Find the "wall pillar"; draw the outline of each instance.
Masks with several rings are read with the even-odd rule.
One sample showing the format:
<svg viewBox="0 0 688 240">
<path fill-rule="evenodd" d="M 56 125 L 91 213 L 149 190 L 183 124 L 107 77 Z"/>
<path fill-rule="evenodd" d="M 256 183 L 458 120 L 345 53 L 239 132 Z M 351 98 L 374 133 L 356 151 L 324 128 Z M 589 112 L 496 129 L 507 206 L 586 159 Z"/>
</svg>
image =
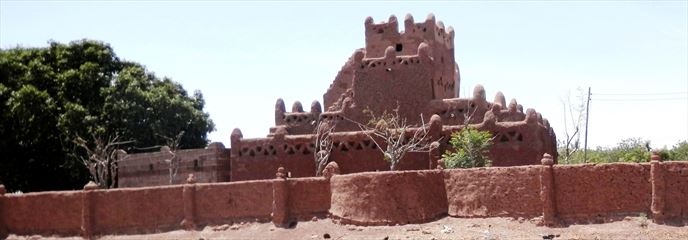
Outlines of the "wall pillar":
<svg viewBox="0 0 688 240">
<path fill-rule="evenodd" d="M 554 184 L 553 163 L 554 162 L 552 156 L 546 153 L 545 153 L 541 161 L 542 165 L 540 173 L 541 190 L 540 195 L 543 205 L 543 215 L 542 224 L 548 226 L 553 226 L 556 222 L 556 204 Z"/>
<path fill-rule="evenodd" d="M 4 200 L 6 192 L 6 187 L 5 189 L 4 185 L 0 184 L 0 239 L 3 239 L 7 237 L 9 233 L 8 234 L 9 231 L 5 222 L 4 219 L 5 212 L 4 207 Z"/>
<path fill-rule="evenodd" d="M 286 171 L 283 167 L 279 167 L 276 175 L 276 179 L 273 182 L 273 192 L 272 219 L 273 224 L 279 227 L 286 227 L 288 224 L 288 185 Z"/>
<path fill-rule="evenodd" d="M 82 237 L 87 239 L 91 239 L 95 233 L 94 212 L 95 205 L 94 198 L 94 192 L 98 187 L 97 183 L 91 181 L 84 186 L 82 196 L 82 216 L 81 231 Z"/>
<path fill-rule="evenodd" d="M 340 174 L 340 170 L 338 165 L 336 162 L 332 161 L 333 162 L 329 162 L 324 168 L 323 173 L 322 171 L 322 176 L 329 181 L 330 180 L 332 176 Z"/>
<path fill-rule="evenodd" d="M 437 162 L 441 157 L 441 151 L 440 146 L 441 146 L 439 142 L 442 137 L 442 131 L 443 125 L 441 117 L 437 114 L 433 114 L 430 119 L 429 123 L 428 132 L 429 140 L 433 141 L 430 145 L 429 158 L 429 162 L 428 169 L 435 169 L 437 166 Z"/>
<path fill-rule="evenodd" d="M 660 155 L 656 152 L 652 152 L 650 164 L 651 168 L 651 175 L 652 195 L 651 210 L 653 222 L 660 223 L 664 222 L 665 216 L 664 207 L 665 209 L 665 201 L 666 183 L 664 177 L 664 171 L 661 164 L 662 159 Z"/>
<path fill-rule="evenodd" d="M 230 168 L 229 171 L 230 171 L 228 181 L 237 181 L 233 178 L 236 178 L 235 173 L 237 167 L 233 165 L 235 160 L 241 157 L 242 144 L 243 135 L 240 129 L 239 128 L 235 128 L 232 132 L 231 137 L 230 155 L 228 159 Z"/>
<path fill-rule="evenodd" d="M 429 169 L 444 169 L 445 165 L 444 167 L 443 161 L 441 158 L 440 147 L 440 143 L 436 141 L 430 144 L 429 157 Z"/>
<path fill-rule="evenodd" d="M 186 179 L 186 183 L 183 187 L 183 192 L 184 218 L 180 224 L 182 228 L 188 230 L 192 230 L 196 228 L 196 222 L 195 215 L 196 205 L 195 196 L 196 180 L 194 174 L 189 174 L 188 178 Z"/>
</svg>

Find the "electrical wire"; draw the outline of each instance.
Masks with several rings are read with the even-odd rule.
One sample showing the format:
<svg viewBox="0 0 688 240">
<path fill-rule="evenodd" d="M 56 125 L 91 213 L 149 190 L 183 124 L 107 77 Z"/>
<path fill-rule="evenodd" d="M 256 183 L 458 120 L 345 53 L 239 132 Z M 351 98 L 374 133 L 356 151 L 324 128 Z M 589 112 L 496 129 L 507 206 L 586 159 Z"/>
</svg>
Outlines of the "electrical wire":
<svg viewBox="0 0 688 240">
<path fill-rule="evenodd" d="M 687 95 L 688 97 L 688 92 L 665 92 L 663 93 L 592 93 L 592 95 L 611 96 L 642 96 L 661 95 Z"/>
<path fill-rule="evenodd" d="M 688 97 L 667 98 L 592 98 L 591 96 L 591 101 L 611 101 L 622 102 L 629 101 L 627 102 L 636 101 L 673 101 L 684 100 L 688 100 Z"/>
<path fill-rule="evenodd" d="M 608 93 L 603 92 L 601 93 L 591 93 L 591 97 L 590 100 L 601 101 L 625 102 L 644 101 L 667 101 L 688 100 L 688 92 L 666 92 L 644 93 L 634 92 L 636 93 Z M 597 98 L 598 95 L 601 98 Z"/>
</svg>

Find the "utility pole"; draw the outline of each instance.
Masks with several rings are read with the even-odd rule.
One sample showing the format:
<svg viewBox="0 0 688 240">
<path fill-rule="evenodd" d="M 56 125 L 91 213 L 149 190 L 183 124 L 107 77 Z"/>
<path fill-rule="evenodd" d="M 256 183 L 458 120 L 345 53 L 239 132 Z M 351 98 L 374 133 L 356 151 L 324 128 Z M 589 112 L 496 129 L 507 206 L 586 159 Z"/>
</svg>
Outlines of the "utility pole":
<svg viewBox="0 0 688 240">
<path fill-rule="evenodd" d="M 591 98 L 591 87 L 588 88 L 588 93 L 586 107 L 586 115 L 585 130 L 584 149 L 584 163 L 587 163 L 587 153 L 588 133 L 588 129 L 589 109 L 589 105 Z"/>
</svg>

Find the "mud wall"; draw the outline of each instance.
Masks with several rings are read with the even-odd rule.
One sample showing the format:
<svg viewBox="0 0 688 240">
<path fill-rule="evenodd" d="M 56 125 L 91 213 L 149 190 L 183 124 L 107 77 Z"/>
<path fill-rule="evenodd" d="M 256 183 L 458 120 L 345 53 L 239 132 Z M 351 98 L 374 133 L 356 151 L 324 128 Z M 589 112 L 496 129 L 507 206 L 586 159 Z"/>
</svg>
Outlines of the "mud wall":
<svg viewBox="0 0 688 240">
<path fill-rule="evenodd" d="M 389 172 L 363 173 L 333 176 L 330 184 L 332 192 L 330 213 L 344 222 L 362 225 L 388 225 L 426 222 L 445 215 L 447 210 L 447 200 L 442 172 L 438 170 L 426 170 L 424 171 L 411 171 Z"/>
<path fill-rule="evenodd" d="M 515 216 L 534 217 L 542 214 L 542 207 L 540 196 L 539 166 L 524 166 L 522 167 L 503 167 L 451 170 L 444 171 L 444 179 L 446 188 L 448 205 L 448 215 L 458 217 L 481 217 L 504 216 Z"/>
<path fill-rule="evenodd" d="M 288 193 L 288 210 L 290 215 L 297 217 L 308 219 L 309 217 L 326 214 L 330 208 L 330 183 L 327 179 L 320 177 L 311 177 L 309 178 L 291 179 L 287 181 L 289 186 Z"/>
<path fill-rule="evenodd" d="M 245 139 L 238 137 L 233 139 L 231 162 L 231 181 L 240 181 L 264 179 L 271 179 L 275 177 L 275 171 L 280 167 L 284 167 L 290 177 L 294 178 L 309 177 L 315 176 L 314 135 L 302 135 L 288 136 L 277 134 L 269 138 Z M 383 159 L 382 154 L 372 140 L 365 134 L 361 132 L 332 133 L 333 148 L 331 152 L 330 160 L 338 163 L 342 174 L 376 171 L 386 171 L 390 170 L 390 164 Z M 408 152 L 398 166 L 400 170 L 416 170 L 427 169 L 431 166 L 428 152 Z"/>
<path fill-rule="evenodd" d="M 233 132 L 231 156 L 230 160 L 231 164 L 231 181 L 239 181 L 265 179 L 271 179 L 275 177 L 275 171 L 280 167 L 284 167 L 288 172 L 290 177 L 308 177 L 315 176 L 314 147 L 312 135 L 303 135 L 291 136 L 277 135 L 269 138 L 251 139 L 246 139 L 242 141 L 235 137 Z"/>
<path fill-rule="evenodd" d="M 447 214 L 456 217 L 490 217 L 494 216 L 527 217 L 543 216 L 544 222 L 549 223 L 572 218 L 595 219 L 602 217 L 646 213 L 659 223 L 667 219 L 688 220 L 688 162 L 658 162 L 635 164 L 620 163 L 555 166 L 543 160 L 544 164 L 537 166 L 503 167 L 452 170 L 389 171 L 336 175 L 330 179 L 321 177 L 293 178 L 222 183 L 190 183 L 174 186 L 104 190 L 96 190 L 94 185 L 87 185 L 83 191 L 50 192 L 21 194 L 7 194 L 0 184 L 0 238 L 9 233 L 25 234 L 91 235 L 125 232 L 142 232 L 178 228 L 194 229 L 198 225 L 228 223 L 239 220 L 275 220 L 276 213 L 285 221 L 323 216 L 327 213 L 346 222 L 363 225 L 404 224 L 429 221 Z"/>
<path fill-rule="evenodd" d="M 637 164 L 617 163 L 615 164 L 554 166 L 554 184 L 556 204 L 556 210 L 560 218 L 586 218 L 592 216 L 600 216 L 605 217 L 609 215 L 630 213 L 649 212 L 652 194 L 650 179 L 650 164 Z"/>
<path fill-rule="evenodd" d="M 182 200 L 182 188 L 179 184 L 175 186 L 103 190 L 98 190 L 94 191 L 91 201 L 93 216 L 93 220 L 92 224 L 94 232 L 118 232 L 132 230 L 163 229 L 168 229 L 176 227 L 183 219 L 184 202 Z"/>
<path fill-rule="evenodd" d="M 185 182 L 185 177 L 189 174 L 194 174 L 198 182 L 208 183 L 211 182 L 222 182 L 229 181 L 229 149 L 226 149 L 222 143 L 214 142 L 204 149 L 188 149 L 176 151 L 176 155 L 179 162 L 177 177 L 174 179 L 173 184 L 180 184 Z M 169 164 L 165 161 L 172 159 L 173 155 L 168 151 L 163 150 L 158 152 L 130 154 L 126 155 L 125 159 L 119 162 L 118 169 L 118 187 L 140 187 L 169 185 Z"/>
<path fill-rule="evenodd" d="M 198 223 L 216 223 L 227 219 L 240 218 L 269 218 L 272 208 L 272 182 L 268 180 L 250 181 L 226 183 L 206 184 L 197 184 L 195 187 L 195 218 Z"/>
<path fill-rule="evenodd" d="M 82 192 L 74 191 L 64 191 L 62 192 L 51 192 L 31 193 L 19 195 L 13 195 L 13 194 L 1 196 L 0 223 L 4 223 L 6 230 L 12 233 L 29 235 L 37 233 L 58 234 L 67 234 L 78 233 L 81 226 Z M 2 236 L 2 226 L 0 226 L 0 239 Z"/>
<path fill-rule="evenodd" d="M 688 219 L 688 161 L 684 161 L 680 162 L 665 162 L 661 163 L 662 169 L 664 170 L 662 175 L 666 185 L 664 193 L 665 201 L 664 212 L 667 218 L 677 218 Z"/>
</svg>

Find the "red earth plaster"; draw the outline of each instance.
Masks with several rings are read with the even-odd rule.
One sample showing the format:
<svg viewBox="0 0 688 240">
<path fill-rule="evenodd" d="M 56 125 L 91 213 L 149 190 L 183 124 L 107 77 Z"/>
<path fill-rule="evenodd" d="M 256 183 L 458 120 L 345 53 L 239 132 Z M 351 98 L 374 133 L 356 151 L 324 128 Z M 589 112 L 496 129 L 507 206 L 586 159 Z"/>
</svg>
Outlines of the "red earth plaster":
<svg viewBox="0 0 688 240">
<path fill-rule="evenodd" d="M 542 204 L 540 198 L 539 166 L 526 166 L 524 167 L 502 167 L 467 169 L 448 170 L 444 171 L 444 179 L 446 186 L 448 205 L 448 215 L 458 217 L 480 217 L 513 216 L 534 217 L 542 214 Z"/>
<path fill-rule="evenodd" d="M 336 175 L 332 177 L 331 182 L 332 195 L 330 212 L 333 216 L 342 220 L 342 222 L 364 225 L 377 225 L 417 223 L 430 221 L 446 214 L 447 204 L 442 172 L 434 170 L 426 171 L 409 171 L 366 173 L 361 173 L 345 175 Z"/>
<path fill-rule="evenodd" d="M 629 213 L 648 212 L 651 201 L 650 166 L 649 164 L 616 163 L 612 164 L 560 165 L 554 167 L 554 184 L 557 213 L 560 218 L 588 218 L 592 216 L 606 217 L 609 215 Z"/>
<path fill-rule="evenodd" d="M 209 222 L 221 222 L 227 219 L 256 218 L 264 219 L 269 217 L 272 210 L 272 181 L 268 180 L 262 180 L 258 181 L 247 181 L 230 183 L 208 184 L 196 184 L 196 215 L 197 221 L 202 223 Z"/>
<path fill-rule="evenodd" d="M 81 224 L 81 208 L 82 192 L 78 191 L 63 191 L 61 192 L 52 192 L 30 193 L 19 195 L 5 195 L 3 201 L 3 208 L 0 212 L 8 230 L 13 233 L 22 234 L 47 233 L 64 234 L 79 232 Z"/>
<path fill-rule="evenodd" d="M 94 232 L 100 232 L 126 231 L 130 230 L 164 228 L 176 228 L 183 219 L 183 212 L 182 189 L 181 185 L 170 186 L 105 190 L 99 190 L 95 191 L 93 196 L 94 224 Z"/>
</svg>

